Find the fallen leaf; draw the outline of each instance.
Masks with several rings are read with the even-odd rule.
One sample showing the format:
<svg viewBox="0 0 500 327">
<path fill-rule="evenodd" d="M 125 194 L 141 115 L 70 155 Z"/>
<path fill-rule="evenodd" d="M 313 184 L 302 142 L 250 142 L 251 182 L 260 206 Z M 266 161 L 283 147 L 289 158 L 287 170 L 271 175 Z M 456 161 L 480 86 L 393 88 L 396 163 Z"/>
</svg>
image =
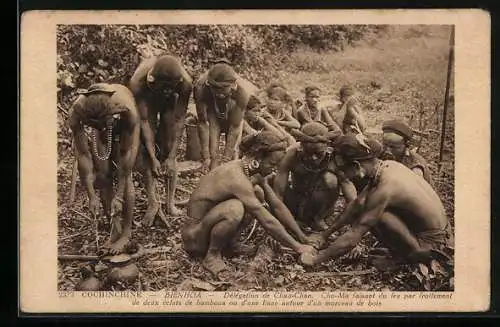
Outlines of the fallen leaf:
<svg viewBox="0 0 500 327">
<path fill-rule="evenodd" d="M 283 285 L 285 281 L 285 279 L 283 275 L 279 275 L 274 281 L 275 284 L 278 285 Z"/>
<path fill-rule="evenodd" d="M 108 63 L 101 59 L 99 59 L 98 62 L 99 65 L 103 67 L 107 67 L 108 65 Z"/>
<path fill-rule="evenodd" d="M 429 270 L 427 266 L 421 263 L 419 263 L 419 266 L 420 270 L 422 273 L 424 277 L 429 278 Z"/>
</svg>

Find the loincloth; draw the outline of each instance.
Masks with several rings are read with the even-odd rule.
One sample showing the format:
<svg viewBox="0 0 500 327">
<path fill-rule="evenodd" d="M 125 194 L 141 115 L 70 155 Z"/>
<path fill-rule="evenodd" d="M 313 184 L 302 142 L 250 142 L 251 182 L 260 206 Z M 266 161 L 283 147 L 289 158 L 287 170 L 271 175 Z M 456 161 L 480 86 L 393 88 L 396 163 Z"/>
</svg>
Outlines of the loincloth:
<svg viewBox="0 0 500 327">
<path fill-rule="evenodd" d="M 421 247 L 441 251 L 453 249 L 453 236 L 449 222 L 444 229 L 436 229 L 420 232 L 415 235 L 420 244 Z"/>
</svg>

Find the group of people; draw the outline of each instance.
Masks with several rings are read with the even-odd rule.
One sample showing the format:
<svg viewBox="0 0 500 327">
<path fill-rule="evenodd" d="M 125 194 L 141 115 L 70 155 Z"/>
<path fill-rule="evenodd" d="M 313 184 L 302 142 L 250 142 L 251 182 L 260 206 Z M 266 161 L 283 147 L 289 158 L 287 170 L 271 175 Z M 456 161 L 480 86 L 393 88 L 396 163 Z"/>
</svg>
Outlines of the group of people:
<svg viewBox="0 0 500 327">
<path fill-rule="evenodd" d="M 91 213 L 96 216 L 101 201 L 104 214 L 111 222 L 110 240 L 105 244 L 111 253 L 120 253 L 130 241 L 135 195 L 132 171 L 137 168 L 143 176 L 149 204 L 142 221 L 150 226 L 156 217 L 176 216 L 181 214 L 174 197 L 177 185 L 177 153 L 191 95 L 195 101 L 203 174 L 187 205 L 187 218 L 181 232 L 185 251 L 192 257 L 200 257 L 204 267 L 215 275 L 227 268 L 223 255 L 228 248 L 237 252 L 239 235 L 252 219 L 257 220 L 270 237 L 297 253 L 300 264 L 312 266 L 343 255 L 352 250 L 369 231 L 385 245 L 371 250 L 382 264 L 410 262 L 428 262 L 434 258 L 447 255 L 443 248 L 452 246 L 451 230 L 442 202 L 433 187 L 426 161 L 412 148 L 413 130 L 401 120 L 384 121 L 382 143 L 367 135 L 362 106 L 353 87 L 343 86 L 339 92 L 340 106 L 333 110 L 320 105 L 321 90 L 315 86 L 306 87 L 304 103 L 293 100 L 283 85 L 273 82 L 264 92 L 238 74 L 227 60 L 218 61 L 196 80 L 191 78 L 177 56 L 165 55 L 144 60 L 136 70 L 127 85 L 97 83 L 82 91 L 70 110 L 69 122 L 75 141 L 78 166 L 82 184 L 87 191 Z M 157 180 L 164 177 L 167 193 L 166 214 L 157 196 Z M 341 215 L 334 217 L 334 206 L 341 195 L 347 205 Z M 346 225 L 351 226 L 327 245 L 333 234 Z M 225 136 L 224 148 L 220 151 L 220 134 Z"/>
</svg>

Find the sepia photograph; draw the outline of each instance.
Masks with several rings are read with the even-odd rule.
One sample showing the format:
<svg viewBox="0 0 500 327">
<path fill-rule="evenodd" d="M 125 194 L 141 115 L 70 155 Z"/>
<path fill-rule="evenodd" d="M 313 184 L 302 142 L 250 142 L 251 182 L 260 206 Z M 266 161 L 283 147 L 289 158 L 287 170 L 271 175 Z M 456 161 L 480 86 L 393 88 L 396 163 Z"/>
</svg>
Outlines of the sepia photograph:
<svg viewBox="0 0 500 327">
<path fill-rule="evenodd" d="M 185 290 L 226 291 L 257 290 L 452 291 L 454 287 L 453 251 L 454 217 L 454 104 L 453 25 L 57 25 L 58 204 L 58 290 Z"/>
<path fill-rule="evenodd" d="M 181 11 L 39 12 L 24 14 L 21 24 L 21 145 L 19 278 L 20 310 L 27 313 L 327 312 L 479 312 L 490 307 L 490 49 L 490 22 L 488 13 L 478 10 L 367 10 Z"/>
</svg>

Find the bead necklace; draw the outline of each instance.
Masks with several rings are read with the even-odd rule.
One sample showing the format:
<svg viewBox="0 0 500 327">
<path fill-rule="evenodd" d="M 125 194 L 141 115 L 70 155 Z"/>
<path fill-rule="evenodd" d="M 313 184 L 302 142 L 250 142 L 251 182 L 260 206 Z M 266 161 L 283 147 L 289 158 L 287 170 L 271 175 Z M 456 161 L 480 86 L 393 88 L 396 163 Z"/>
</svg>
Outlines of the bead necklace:
<svg viewBox="0 0 500 327">
<path fill-rule="evenodd" d="M 113 130 L 112 125 L 106 127 L 106 144 L 104 154 L 100 154 L 98 149 L 97 142 L 97 134 L 96 136 L 97 130 L 93 128 L 92 129 L 92 146 L 93 154 L 100 160 L 104 161 L 110 158 L 112 147 L 112 134 Z"/>
</svg>

